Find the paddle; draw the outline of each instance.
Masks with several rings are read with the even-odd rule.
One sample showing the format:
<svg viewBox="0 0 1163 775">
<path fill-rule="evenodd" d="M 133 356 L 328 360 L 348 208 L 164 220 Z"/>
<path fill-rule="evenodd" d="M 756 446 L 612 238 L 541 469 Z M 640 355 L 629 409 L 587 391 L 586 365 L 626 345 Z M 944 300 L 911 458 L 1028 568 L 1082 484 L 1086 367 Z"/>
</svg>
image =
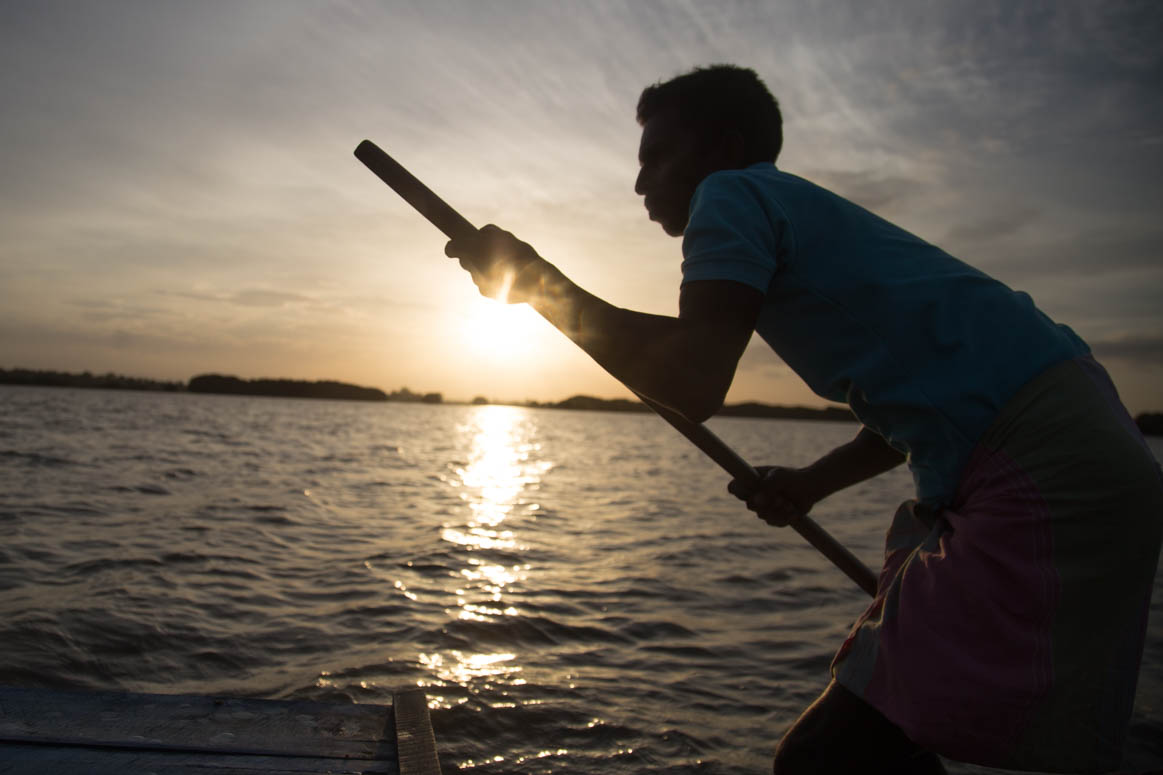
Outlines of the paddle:
<svg viewBox="0 0 1163 775">
<path fill-rule="evenodd" d="M 477 231 L 475 227 L 375 144 L 365 139 L 356 147 L 355 156 L 407 202 L 448 237 L 454 239 L 470 236 Z M 636 393 L 640 399 L 732 476 L 756 488 L 761 483 L 757 471 L 706 427 L 694 422 L 646 397 Z M 794 529 L 870 595 L 876 595 L 877 576 L 853 554 L 833 538 L 813 520 L 805 515 L 790 523 Z"/>
</svg>

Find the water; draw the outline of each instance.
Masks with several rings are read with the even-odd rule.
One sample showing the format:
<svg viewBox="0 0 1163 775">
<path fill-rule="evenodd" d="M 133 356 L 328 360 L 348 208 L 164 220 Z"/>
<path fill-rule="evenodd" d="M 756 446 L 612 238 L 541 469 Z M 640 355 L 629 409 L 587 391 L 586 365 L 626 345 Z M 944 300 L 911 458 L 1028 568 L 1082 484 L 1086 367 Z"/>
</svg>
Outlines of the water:
<svg viewBox="0 0 1163 775">
<path fill-rule="evenodd" d="M 726 477 L 660 420 L 651 416 L 490 407 L 375 404 L 0 386 L 0 684 L 388 703 L 394 686 L 422 684 L 428 692 L 444 768 L 487 773 L 766 772 L 775 740 L 826 684 L 831 655 L 866 602 L 862 593 L 792 532 L 766 527 L 725 494 Z M 875 567 L 888 517 L 911 488 L 907 472 L 899 470 L 821 503 L 815 516 L 834 536 Z M 853 435 L 854 425 L 722 418 L 710 426 L 750 461 L 800 465 Z M 1163 761 L 1163 590 L 1156 589 L 1128 762 L 1144 769 Z M 955 773 L 995 772 L 952 764 Z"/>
</svg>

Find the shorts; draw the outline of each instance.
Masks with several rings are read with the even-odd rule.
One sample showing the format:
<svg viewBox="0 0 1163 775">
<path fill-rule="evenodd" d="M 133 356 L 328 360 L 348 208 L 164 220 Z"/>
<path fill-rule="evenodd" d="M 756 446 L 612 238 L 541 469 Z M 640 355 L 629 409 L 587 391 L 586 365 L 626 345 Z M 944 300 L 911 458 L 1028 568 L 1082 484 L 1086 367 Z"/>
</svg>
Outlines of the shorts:
<svg viewBox="0 0 1163 775">
<path fill-rule="evenodd" d="M 1163 526 L 1163 475 L 1101 366 L 1088 356 L 1056 365 L 1022 388 L 1001 412 L 972 454 L 950 507 L 935 511 L 910 500 L 899 509 L 886 538 L 885 561 L 874 602 L 857 621 L 832 663 L 835 680 L 879 710 L 917 744 L 949 758 L 994 767 L 1093 773 L 1118 768 L 1133 704 Z"/>
</svg>

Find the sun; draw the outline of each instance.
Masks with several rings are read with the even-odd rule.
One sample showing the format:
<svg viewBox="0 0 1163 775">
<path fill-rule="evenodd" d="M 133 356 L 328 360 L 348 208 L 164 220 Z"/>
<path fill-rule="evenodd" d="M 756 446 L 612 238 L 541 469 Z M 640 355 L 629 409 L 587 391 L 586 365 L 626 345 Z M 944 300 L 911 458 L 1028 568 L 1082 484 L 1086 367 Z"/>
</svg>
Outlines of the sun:
<svg viewBox="0 0 1163 775">
<path fill-rule="evenodd" d="M 509 305 L 486 299 L 479 299 L 468 310 L 462 322 L 461 337 L 468 350 L 472 353 L 490 360 L 510 362 L 527 360 L 537 348 L 540 339 L 539 332 L 541 321 L 537 313 L 525 304 Z"/>
</svg>

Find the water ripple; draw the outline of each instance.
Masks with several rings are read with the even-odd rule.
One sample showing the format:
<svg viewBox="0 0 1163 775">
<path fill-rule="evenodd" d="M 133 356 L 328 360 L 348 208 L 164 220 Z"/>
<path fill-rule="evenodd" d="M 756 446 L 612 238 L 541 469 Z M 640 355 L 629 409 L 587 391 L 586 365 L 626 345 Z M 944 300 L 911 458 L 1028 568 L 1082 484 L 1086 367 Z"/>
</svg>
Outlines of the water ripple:
<svg viewBox="0 0 1163 775">
<path fill-rule="evenodd" d="M 428 691 L 445 767 L 484 773 L 737 773 L 766 771 L 774 740 L 827 681 L 831 654 L 865 603 L 861 593 L 795 536 L 760 524 L 724 494 L 725 478 L 663 424 L 648 416 L 476 407 L 288 401 L 229 397 L 0 387 L 0 643 L 4 643 L 0 682 L 18 685 L 307 698 L 343 702 L 385 702 L 396 686 L 421 685 Z M 714 428 L 753 461 L 800 463 L 852 435 L 848 425 L 716 420 Z M 851 497 L 836 496 L 821 519 L 870 563 L 877 562 L 885 521 L 911 483 L 895 471 Z M 1156 591 L 1139 698 L 1163 697 L 1163 593 Z M 1131 761 L 1156 755 L 1159 728 L 1141 701 L 1131 733 Z"/>
</svg>

